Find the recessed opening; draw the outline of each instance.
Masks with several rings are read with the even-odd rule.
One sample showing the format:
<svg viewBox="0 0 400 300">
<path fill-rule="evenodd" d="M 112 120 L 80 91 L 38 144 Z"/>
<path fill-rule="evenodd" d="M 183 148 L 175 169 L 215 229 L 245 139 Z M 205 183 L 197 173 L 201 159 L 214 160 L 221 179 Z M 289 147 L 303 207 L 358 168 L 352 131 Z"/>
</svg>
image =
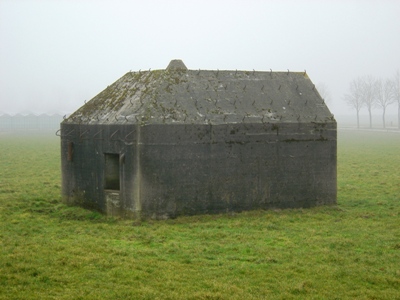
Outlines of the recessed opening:
<svg viewBox="0 0 400 300">
<path fill-rule="evenodd" d="M 69 141 L 68 144 L 67 160 L 68 161 L 73 161 L 73 149 L 74 145 L 72 141 Z"/>
<path fill-rule="evenodd" d="M 104 171 L 105 183 L 104 187 L 105 189 L 114 190 L 120 190 L 120 180 L 119 159 L 119 154 L 112 154 L 106 153 L 105 156 L 105 167 Z"/>
</svg>

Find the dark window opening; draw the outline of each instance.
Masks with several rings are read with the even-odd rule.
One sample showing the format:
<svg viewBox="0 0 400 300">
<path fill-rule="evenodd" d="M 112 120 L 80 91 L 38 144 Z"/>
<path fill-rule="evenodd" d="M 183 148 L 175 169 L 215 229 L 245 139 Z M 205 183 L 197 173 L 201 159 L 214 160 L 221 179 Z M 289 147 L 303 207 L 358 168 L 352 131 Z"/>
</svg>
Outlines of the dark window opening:
<svg viewBox="0 0 400 300">
<path fill-rule="evenodd" d="M 120 180 L 119 159 L 119 154 L 105 154 L 105 170 L 104 168 L 105 175 L 104 173 L 105 179 L 105 184 L 104 188 L 106 189 L 115 190 L 120 190 Z"/>
<path fill-rule="evenodd" d="M 73 142 L 69 141 L 71 142 L 68 142 L 68 148 L 67 157 L 67 161 L 73 161 L 73 150 L 74 146 Z"/>
</svg>

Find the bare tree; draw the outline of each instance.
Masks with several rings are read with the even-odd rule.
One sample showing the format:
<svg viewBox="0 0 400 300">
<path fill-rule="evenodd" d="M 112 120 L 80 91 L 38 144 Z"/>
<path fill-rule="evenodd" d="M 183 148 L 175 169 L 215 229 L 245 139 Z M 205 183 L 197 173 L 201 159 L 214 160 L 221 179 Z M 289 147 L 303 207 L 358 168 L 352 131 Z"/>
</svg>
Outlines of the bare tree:
<svg viewBox="0 0 400 300">
<path fill-rule="evenodd" d="M 329 89 L 325 83 L 320 82 L 316 84 L 317 88 L 317 89 L 320 95 L 324 100 L 326 103 L 330 103 L 331 101 L 331 97 Z"/>
<path fill-rule="evenodd" d="M 400 73 L 398 69 L 393 80 L 393 94 L 394 102 L 397 102 L 398 106 L 398 127 L 400 130 Z"/>
<path fill-rule="evenodd" d="M 349 93 L 344 96 L 344 99 L 348 106 L 356 110 L 357 118 L 357 128 L 359 128 L 359 113 L 364 104 L 363 97 L 364 85 L 364 81 L 362 78 L 358 78 L 350 82 Z"/>
<path fill-rule="evenodd" d="M 382 107 L 383 112 L 382 117 L 383 124 L 383 128 L 386 128 L 386 124 L 385 119 L 386 109 L 390 104 L 394 103 L 394 95 L 393 93 L 394 89 L 393 90 L 394 85 L 393 81 L 389 80 L 389 79 L 384 82 L 386 83 L 382 83 L 382 80 L 378 79 L 380 80 L 376 80 L 375 85 L 376 100 L 376 104 L 381 107 Z"/>
<path fill-rule="evenodd" d="M 362 98 L 364 103 L 367 108 L 369 115 L 369 124 L 370 122 L 369 128 L 372 128 L 372 110 L 376 103 L 376 80 L 375 78 L 371 76 L 367 76 L 367 77 L 363 79 L 363 94 Z"/>
</svg>

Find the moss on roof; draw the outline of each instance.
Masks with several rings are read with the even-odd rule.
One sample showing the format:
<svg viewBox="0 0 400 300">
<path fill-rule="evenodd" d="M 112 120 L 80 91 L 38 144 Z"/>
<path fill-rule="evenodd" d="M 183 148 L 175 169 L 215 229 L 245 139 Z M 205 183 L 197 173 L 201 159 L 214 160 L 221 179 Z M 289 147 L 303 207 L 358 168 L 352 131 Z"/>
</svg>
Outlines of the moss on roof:
<svg viewBox="0 0 400 300">
<path fill-rule="evenodd" d="M 334 118 L 313 84 L 305 72 L 277 72 L 201 70 L 186 70 L 182 68 L 171 68 L 164 70 L 130 72 L 126 74 L 93 98 L 63 122 L 69 123 L 120 124 L 130 123 L 135 124 L 193 124 L 215 124 L 247 122 L 335 122 Z"/>
</svg>

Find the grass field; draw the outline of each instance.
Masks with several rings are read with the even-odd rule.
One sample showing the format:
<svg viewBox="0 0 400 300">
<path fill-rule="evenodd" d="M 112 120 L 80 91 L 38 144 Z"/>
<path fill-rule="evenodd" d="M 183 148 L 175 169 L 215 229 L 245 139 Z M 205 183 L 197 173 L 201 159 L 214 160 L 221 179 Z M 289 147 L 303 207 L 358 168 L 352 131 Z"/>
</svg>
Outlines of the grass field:
<svg viewBox="0 0 400 300">
<path fill-rule="evenodd" d="M 35 135 L 14 137 L 0 134 L 0 299 L 400 299 L 400 134 L 381 132 L 375 133 L 344 131 L 339 133 L 338 156 L 338 206 L 309 209 L 257 211 L 234 214 L 181 217 L 173 220 L 137 222 L 107 218 L 98 213 L 65 205 L 60 202 L 60 173 L 59 140 L 54 136 Z"/>
</svg>

